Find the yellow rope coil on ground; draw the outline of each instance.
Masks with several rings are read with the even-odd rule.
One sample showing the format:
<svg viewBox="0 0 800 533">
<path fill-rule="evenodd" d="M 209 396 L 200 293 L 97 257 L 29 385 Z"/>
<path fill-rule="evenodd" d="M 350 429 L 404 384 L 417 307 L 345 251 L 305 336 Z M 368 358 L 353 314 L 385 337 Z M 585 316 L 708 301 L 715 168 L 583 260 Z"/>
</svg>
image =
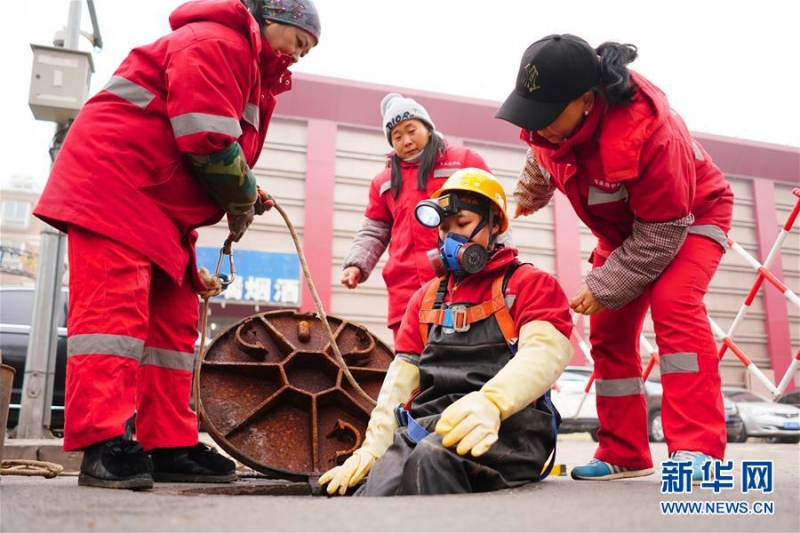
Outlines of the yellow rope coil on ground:
<svg viewBox="0 0 800 533">
<path fill-rule="evenodd" d="M 23 460 L 4 460 L 0 466 L 0 475 L 41 476 L 48 478 L 53 478 L 59 475 L 65 468 L 61 465 L 48 462 L 31 460 Z"/>
</svg>

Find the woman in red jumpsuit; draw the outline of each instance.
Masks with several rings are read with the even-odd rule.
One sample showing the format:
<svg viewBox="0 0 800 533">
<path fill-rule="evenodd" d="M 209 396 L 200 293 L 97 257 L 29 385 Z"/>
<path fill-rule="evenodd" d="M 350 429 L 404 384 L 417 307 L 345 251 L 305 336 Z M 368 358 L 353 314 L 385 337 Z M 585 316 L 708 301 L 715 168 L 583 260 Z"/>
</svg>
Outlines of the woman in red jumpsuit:
<svg viewBox="0 0 800 533">
<path fill-rule="evenodd" d="M 599 447 L 590 463 L 573 469 L 573 479 L 605 480 L 648 475 L 654 471 L 648 443 L 647 419 L 638 342 L 646 312 L 650 308 L 660 355 L 660 369 L 663 386 L 662 418 L 671 460 L 690 463 L 695 484 L 702 479 L 701 465 L 708 459 L 723 459 L 726 439 L 717 352 L 703 299 L 723 253 L 732 218 L 733 194 L 721 171 L 695 140 L 659 88 L 626 66 L 638 56 L 635 46 L 607 42 L 596 49 L 573 35 L 552 35 L 535 42 L 524 52 L 515 89 L 495 115 L 522 128 L 521 139 L 531 147 L 515 195 L 518 201 L 517 214 L 530 214 L 547 204 L 556 188 L 568 197 L 577 215 L 599 240 L 590 260 L 594 266 L 570 305 L 576 312 L 590 316 L 591 342 L 595 366 L 598 416 L 600 420 Z"/>
<path fill-rule="evenodd" d="M 437 254 L 445 274 L 428 282 L 411 297 L 401 325 L 396 348 L 397 353 L 387 372 L 361 444 L 341 466 L 334 466 L 318 479 L 329 495 L 345 494 L 369 474 L 355 495 L 374 496 L 454 494 L 492 491 L 519 486 L 546 477 L 548 459 L 554 459 L 556 432 L 560 417 L 550 402 L 548 392 L 574 353 L 568 339 L 572 327 L 565 293 L 554 277 L 529 264 L 519 263 L 517 250 L 497 243 L 498 236 L 507 229 L 506 197 L 500 181 L 481 169 L 467 168 L 454 173 L 417 211 L 419 224 L 438 230 Z"/>
<path fill-rule="evenodd" d="M 413 99 L 392 92 L 385 96 L 380 104 L 384 130 L 387 140 L 394 150 L 387 158 L 387 165 L 371 182 L 365 218 L 344 260 L 341 283 L 351 289 L 366 281 L 388 246 L 389 257 L 382 272 L 389 298 L 387 325 L 393 332 L 395 339 L 409 299 L 418 288 L 435 276 L 426 253 L 437 246 L 437 231 L 418 225 L 412 213 L 418 202 L 429 198 L 453 173 L 462 168 L 473 167 L 489 171 L 488 166 L 480 155 L 469 149 L 450 145 L 436 130 L 433 121 L 425 108 Z"/>
<path fill-rule="evenodd" d="M 85 104 L 69 131 L 34 214 L 68 235 L 70 279 L 69 329 L 64 444 L 66 451 L 84 450 L 79 485 L 147 490 L 156 481 L 221 482 L 236 480 L 235 464 L 198 442 L 197 419 L 190 406 L 199 305 L 197 292 L 207 289 L 195 265 L 196 227 L 213 225 L 227 214 L 231 240 L 238 241 L 255 215 L 270 207 L 269 197 L 259 190 L 251 169 L 261 152 L 277 95 L 292 88 L 289 68 L 317 44 L 320 32 L 319 16 L 311 0 L 198 0 L 183 4 L 170 15 L 171 33 L 152 43 L 132 50 L 105 87 Z M 125 422 L 136 411 L 136 442 L 125 437 Z"/>
</svg>

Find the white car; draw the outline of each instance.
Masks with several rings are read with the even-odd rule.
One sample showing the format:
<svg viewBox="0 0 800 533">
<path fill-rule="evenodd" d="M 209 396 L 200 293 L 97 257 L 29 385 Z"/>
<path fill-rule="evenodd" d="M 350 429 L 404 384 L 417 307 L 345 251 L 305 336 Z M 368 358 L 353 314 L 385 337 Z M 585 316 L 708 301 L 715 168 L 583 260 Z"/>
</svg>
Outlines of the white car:
<svg viewBox="0 0 800 533">
<path fill-rule="evenodd" d="M 723 395 L 735 403 L 744 425 L 744 438 L 737 442 L 742 442 L 749 437 L 763 437 L 780 442 L 800 443 L 800 409 L 794 406 L 775 402 L 746 389 L 731 387 L 722 387 Z"/>
<path fill-rule="evenodd" d="M 593 371 L 590 367 L 580 367 L 568 366 L 551 389 L 551 398 L 554 405 L 561 415 L 562 422 L 559 428 L 559 433 L 569 433 L 588 432 L 596 442 L 599 423 L 596 408 L 594 382 L 586 395 L 585 393 L 586 386 Z"/>
</svg>

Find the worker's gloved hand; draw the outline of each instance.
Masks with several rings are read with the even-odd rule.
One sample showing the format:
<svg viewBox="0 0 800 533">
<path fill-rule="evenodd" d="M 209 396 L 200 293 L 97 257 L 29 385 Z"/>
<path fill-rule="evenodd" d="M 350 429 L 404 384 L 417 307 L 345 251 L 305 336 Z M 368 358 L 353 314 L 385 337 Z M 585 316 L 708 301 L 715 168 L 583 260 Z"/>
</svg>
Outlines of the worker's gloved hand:
<svg viewBox="0 0 800 533">
<path fill-rule="evenodd" d="M 229 230 L 228 240 L 234 242 L 238 242 L 242 237 L 254 219 L 255 211 L 252 206 L 249 210 L 241 214 L 235 215 L 228 213 L 227 218 Z"/>
<path fill-rule="evenodd" d="M 419 384 L 420 375 L 418 366 L 408 361 L 404 354 L 399 354 L 390 364 L 369 421 L 363 443 L 341 466 L 334 467 L 322 475 L 318 481 L 320 486 L 327 484 L 327 493 L 345 495 L 348 488 L 354 486 L 364 478 L 378 459 L 382 456 L 392 443 L 395 431 L 400 425 L 393 411 L 397 405 L 406 401 Z"/>
<path fill-rule="evenodd" d="M 471 452 L 474 457 L 478 457 L 486 453 L 497 440 L 501 419 L 500 409 L 481 391 L 474 391 L 456 401 L 444 410 L 435 428 L 436 433 L 443 436 L 442 442 L 445 447 L 457 445 L 456 451 L 460 456 Z"/>
<path fill-rule="evenodd" d="M 377 458 L 363 448 L 359 448 L 340 466 L 335 467 L 327 471 L 320 477 L 318 482 L 320 486 L 327 484 L 326 492 L 330 495 L 338 494 L 345 495 L 347 489 L 354 486 L 363 479 L 377 460 Z"/>
<path fill-rule="evenodd" d="M 276 203 L 273 197 L 258 186 L 256 186 L 258 197 L 254 205 L 254 211 L 256 215 L 261 215 L 272 208 Z"/>
</svg>

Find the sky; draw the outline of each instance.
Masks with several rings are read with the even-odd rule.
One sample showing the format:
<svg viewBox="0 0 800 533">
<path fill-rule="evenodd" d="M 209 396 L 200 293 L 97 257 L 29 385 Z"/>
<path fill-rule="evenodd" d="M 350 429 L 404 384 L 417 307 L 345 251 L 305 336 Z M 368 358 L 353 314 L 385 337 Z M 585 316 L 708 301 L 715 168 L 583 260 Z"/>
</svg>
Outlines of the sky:
<svg viewBox="0 0 800 533">
<path fill-rule="evenodd" d="M 607 40 L 636 44 L 640 57 L 629 66 L 662 88 L 691 131 L 800 148 L 800 114 L 796 97 L 800 82 L 800 38 L 793 0 L 614 0 L 594 1 L 492 0 L 315 0 L 322 22 L 321 42 L 292 71 L 396 87 L 399 92 L 409 88 L 501 103 L 512 89 L 522 54 L 529 44 L 550 33 L 571 33 L 582 37 L 595 47 Z M 0 4 L 0 46 L 4 75 L 0 109 L 3 125 L 0 129 L 0 182 L 14 175 L 29 175 L 43 184 L 50 166 L 48 149 L 55 130 L 55 123 L 35 120 L 28 104 L 32 63 L 31 44 L 51 46 L 56 32 L 67 25 L 71 0 L 3 0 Z M 94 0 L 103 47 L 98 51 L 82 36 L 79 49 L 92 53 L 95 67 L 89 95 L 101 89 L 130 50 L 169 33 L 168 14 L 185 0 Z M 80 0 L 83 32 L 91 33 L 92 29 L 86 0 Z M 376 128 L 381 122 L 376 108 Z"/>
</svg>

